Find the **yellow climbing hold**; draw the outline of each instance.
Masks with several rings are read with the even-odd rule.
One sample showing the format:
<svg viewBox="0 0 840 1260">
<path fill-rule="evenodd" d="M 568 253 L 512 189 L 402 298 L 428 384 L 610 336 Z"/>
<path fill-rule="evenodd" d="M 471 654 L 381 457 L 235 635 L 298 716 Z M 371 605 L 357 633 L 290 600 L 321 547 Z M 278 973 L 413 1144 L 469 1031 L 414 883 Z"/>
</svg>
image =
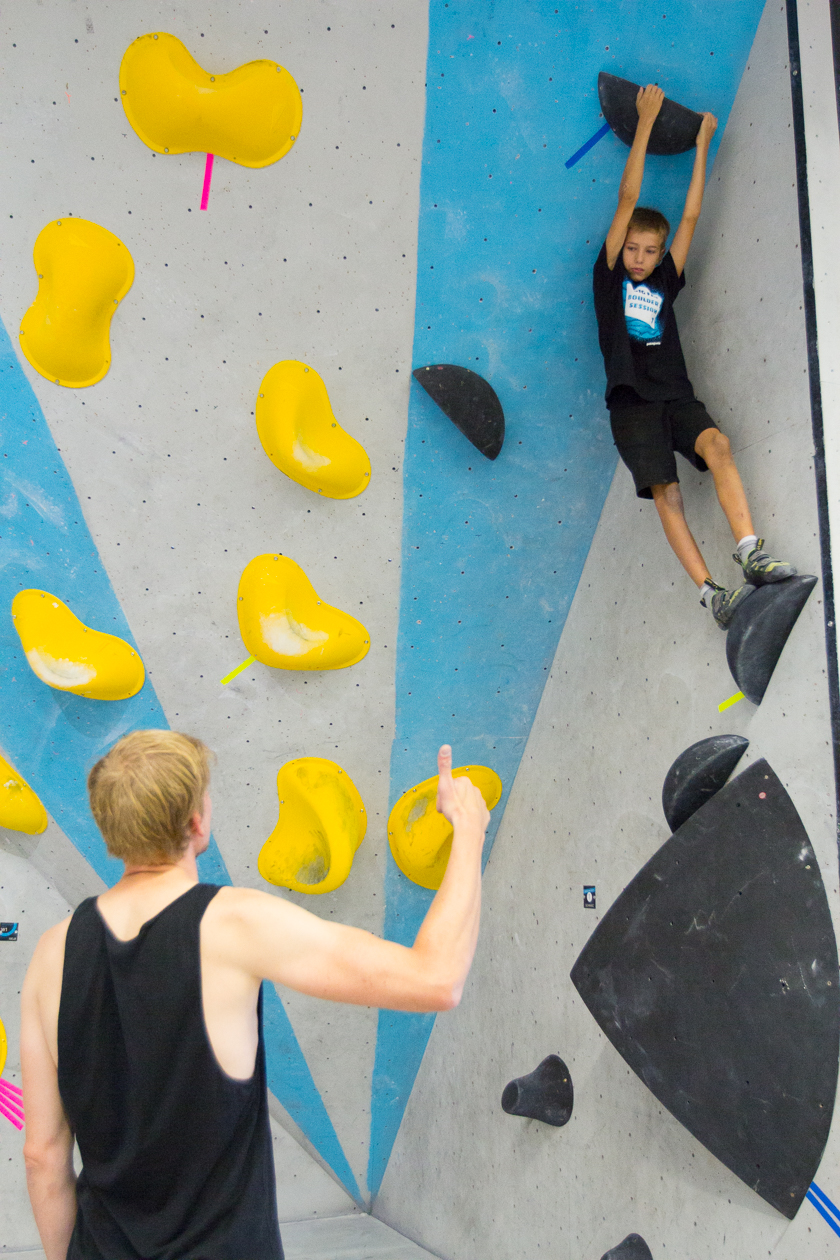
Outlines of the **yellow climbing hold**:
<svg viewBox="0 0 840 1260">
<path fill-rule="evenodd" d="M 146 145 L 158 153 L 208 152 L 247 167 L 260 168 L 276 162 L 288 152 L 299 134 L 302 116 L 302 99 L 295 80 L 283 67 L 268 59 L 249 62 L 226 74 L 211 75 L 198 64 L 180 40 L 164 31 L 140 36 L 125 50 L 120 69 L 121 100 L 131 126 Z"/>
<path fill-rule="evenodd" d="M 43 833 L 48 824 L 48 818 L 45 808 L 35 792 L 7 760 L 0 755 L 0 826 L 31 835 Z"/>
<path fill-rule="evenodd" d="M 6 1060 L 8 1047 L 7 1036 L 1 1019 L 0 1022 L 0 1075 L 2 1075 Z"/>
<path fill-rule="evenodd" d="M 302 757 L 288 762 L 280 768 L 277 778 L 279 816 L 277 825 L 259 852 L 258 869 L 265 880 L 298 892 L 317 894 L 331 892 L 345 881 L 350 871 L 354 856 L 365 835 L 367 818 L 360 794 L 348 774 L 333 761 L 316 757 Z"/>
<path fill-rule="evenodd" d="M 388 820 L 388 835 L 392 854 L 400 870 L 410 879 L 423 887 L 437 890 L 440 886 L 448 863 L 454 829 L 436 809 L 438 778 L 437 774 L 408 790 L 394 805 Z M 493 809 L 500 799 L 503 786 L 498 775 L 489 767 L 472 765 L 452 769 L 453 778 L 467 776 L 481 791 L 488 809 Z"/>
<path fill-rule="evenodd" d="M 111 361 L 109 334 L 111 318 L 134 280 L 134 264 L 128 249 L 114 234 L 97 224 L 83 219 L 68 218 L 47 223 L 36 239 L 33 258 L 39 282 L 37 297 L 20 322 L 20 346 L 33 368 L 52 382 L 71 388 L 82 388 L 96 383 L 106 375 Z"/>
<path fill-rule="evenodd" d="M 370 637 L 364 626 L 352 616 L 327 604 L 319 598 L 303 570 L 290 558 L 276 554 L 262 554 L 248 563 L 240 579 L 237 605 L 240 632 L 248 652 L 264 665 L 291 670 L 327 670 L 348 667 L 360 661 L 369 651 Z"/>
<path fill-rule="evenodd" d="M 56 595 L 37 589 L 27 589 L 17 593 L 12 602 L 12 617 L 30 666 L 36 675 L 51 687 L 93 699 L 108 700 L 126 699 L 138 693 L 143 686 L 145 675 L 143 663 L 137 651 L 122 638 L 87 627 Z"/>
<path fill-rule="evenodd" d="M 320 375 L 312 368 L 298 361 L 288 360 L 274 364 L 261 383 L 256 403 L 256 424 L 261 443 L 270 460 L 289 477 L 307 488 L 330 498 L 345 499 L 359 495 L 370 483 L 370 461 L 364 448 L 337 423 L 331 407 L 326 387 Z"/>
</svg>

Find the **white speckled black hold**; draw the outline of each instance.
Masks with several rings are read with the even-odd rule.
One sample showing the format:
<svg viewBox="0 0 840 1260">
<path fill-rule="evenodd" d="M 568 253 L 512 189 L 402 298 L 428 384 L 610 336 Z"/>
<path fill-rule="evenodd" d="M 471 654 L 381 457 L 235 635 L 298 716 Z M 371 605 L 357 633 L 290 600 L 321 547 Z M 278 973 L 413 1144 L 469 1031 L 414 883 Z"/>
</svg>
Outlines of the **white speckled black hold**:
<svg viewBox="0 0 840 1260">
<path fill-rule="evenodd" d="M 505 434 L 505 420 L 501 404 L 492 386 L 480 375 L 465 367 L 449 364 L 437 364 L 414 369 L 413 375 L 439 407 L 474 446 L 490 460 L 495 460 L 501 451 Z"/>
</svg>

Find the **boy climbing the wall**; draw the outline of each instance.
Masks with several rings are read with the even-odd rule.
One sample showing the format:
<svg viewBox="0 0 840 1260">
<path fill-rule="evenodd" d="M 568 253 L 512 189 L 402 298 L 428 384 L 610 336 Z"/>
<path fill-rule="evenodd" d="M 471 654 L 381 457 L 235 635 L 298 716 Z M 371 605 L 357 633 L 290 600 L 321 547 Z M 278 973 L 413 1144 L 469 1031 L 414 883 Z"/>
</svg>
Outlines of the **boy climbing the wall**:
<svg viewBox="0 0 840 1260">
<path fill-rule="evenodd" d="M 607 375 L 606 398 L 615 445 L 634 478 L 637 497 L 653 499 L 670 546 L 701 592 L 701 605 L 710 607 L 716 622 L 725 631 L 736 610 L 758 585 L 785 580 L 797 572 L 793 566 L 769 556 L 754 531 L 747 500 L 728 440 L 696 397 L 687 374 L 673 310 L 674 299 L 685 284 L 684 267 L 702 204 L 708 149 L 718 123 L 714 116 L 705 112 L 696 142 L 696 156 L 683 214 L 668 253 L 665 248 L 670 225 L 659 211 L 638 206 L 649 136 L 665 96 L 659 86 L 647 85 L 637 95 L 638 125 L 620 185 L 617 211 L 594 267 L 593 284 L 600 343 Z M 674 452 L 678 452 L 696 468 L 711 471 L 718 499 L 736 541 L 734 557 L 747 581 L 730 590 L 714 581 L 685 519 Z"/>
</svg>

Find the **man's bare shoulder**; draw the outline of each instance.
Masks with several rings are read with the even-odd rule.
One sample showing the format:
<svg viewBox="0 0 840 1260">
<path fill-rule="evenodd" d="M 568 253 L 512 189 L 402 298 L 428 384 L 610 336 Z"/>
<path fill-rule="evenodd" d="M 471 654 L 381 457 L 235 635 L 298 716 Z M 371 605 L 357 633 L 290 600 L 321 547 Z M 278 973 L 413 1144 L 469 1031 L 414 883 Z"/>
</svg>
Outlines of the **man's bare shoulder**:
<svg viewBox="0 0 840 1260">
<path fill-rule="evenodd" d="M 61 983 L 63 969 L 66 938 L 71 919 L 69 916 L 43 933 L 38 942 L 33 953 L 24 983 L 25 991 L 41 993 L 46 988 L 52 990 Z"/>
</svg>

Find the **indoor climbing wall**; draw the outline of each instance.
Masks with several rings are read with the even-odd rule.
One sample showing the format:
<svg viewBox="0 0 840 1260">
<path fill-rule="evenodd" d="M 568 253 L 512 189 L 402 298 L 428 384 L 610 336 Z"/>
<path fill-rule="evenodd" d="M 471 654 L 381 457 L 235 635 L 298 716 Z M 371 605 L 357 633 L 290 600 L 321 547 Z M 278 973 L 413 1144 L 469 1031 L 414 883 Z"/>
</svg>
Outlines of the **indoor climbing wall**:
<svg viewBox="0 0 840 1260">
<path fill-rule="evenodd" d="M 837 1125 L 831 1126 L 840 1031 L 837 982 L 838 875 L 829 664 L 826 656 L 825 575 L 812 418 L 785 6 L 770 3 L 764 11 L 716 157 L 678 311 L 689 369 L 698 394 L 731 437 L 761 532 L 804 573 L 820 576 L 782 652 L 760 706 L 737 696 L 721 635 L 669 553 L 651 505 L 636 499 L 629 473 L 619 465 L 592 543 L 485 876 L 483 930 L 470 983 L 456 1020 L 437 1020 L 374 1209 L 441 1255 L 510 1258 L 531 1254 L 635 1260 L 653 1256 L 827 1257 L 836 1253 L 839 1197 Z M 709 480 L 681 466 L 686 512 L 715 571 L 731 577 L 730 540 Z M 583 216 L 595 247 L 607 228 L 625 151 L 608 135 L 578 165 L 613 146 L 610 171 L 588 168 L 603 184 L 599 211 Z M 703 108 L 699 92 L 673 96 Z"/>
<path fill-rule="evenodd" d="M 439 1019 L 343 1007 L 268 988 L 266 1038 L 280 1213 L 284 1222 L 366 1209 L 441 1257 L 502 1260 L 541 1251 L 573 1260 L 831 1255 L 837 1136 L 830 1128 L 837 1064 L 837 875 L 825 568 L 812 432 L 807 303 L 803 291 L 787 17 L 782 0 L 608 4 L 347 0 L 126 5 L 111 0 L 35 0 L 6 18 L 0 360 L 0 770 L 0 1162 L 0 1251 L 38 1247 L 23 1184 L 17 996 L 38 933 L 118 876 L 86 808 L 85 773 L 129 729 L 167 725 L 200 735 L 216 752 L 213 840 L 201 876 L 260 888 L 409 944 L 445 870 L 450 832 L 433 810 L 435 750 L 446 739 L 492 808 L 480 953 L 460 1009 Z M 732 439 L 762 534 L 814 582 L 784 588 L 795 607 L 779 630 L 779 601 L 723 639 L 668 551 L 650 505 L 637 501 L 610 439 L 591 299 L 591 266 L 609 222 L 627 149 L 597 83 L 601 74 L 661 83 L 672 101 L 719 115 L 707 199 L 677 311 L 695 387 Z M 732 550 L 706 478 L 683 476 L 688 512 L 720 573 Z M 643 197 L 678 219 L 692 155 L 650 158 Z"/>
</svg>

